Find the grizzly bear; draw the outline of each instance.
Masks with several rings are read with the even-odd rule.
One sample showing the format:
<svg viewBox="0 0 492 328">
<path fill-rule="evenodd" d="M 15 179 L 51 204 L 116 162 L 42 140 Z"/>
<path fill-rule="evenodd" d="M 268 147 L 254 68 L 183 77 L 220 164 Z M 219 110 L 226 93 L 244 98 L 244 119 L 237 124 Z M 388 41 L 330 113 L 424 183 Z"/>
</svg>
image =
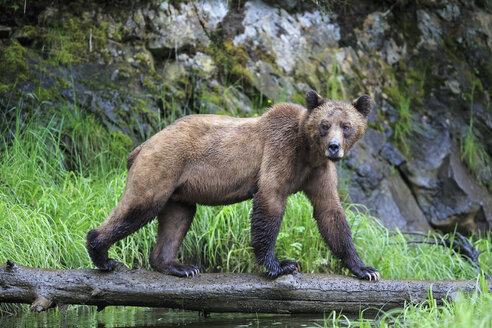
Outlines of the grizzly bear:
<svg viewBox="0 0 492 328">
<path fill-rule="evenodd" d="M 196 266 L 177 262 L 177 252 L 192 222 L 197 205 L 226 205 L 253 198 L 253 208 L 251 218 L 251 242 L 257 263 L 265 268 L 271 278 L 300 271 L 300 265 L 294 260 L 279 260 L 275 254 L 275 245 L 288 196 L 302 190 L 313 205 L 315 218 L 321 235 L 335 256 L 360 279 L 379 280 L 380 276 L 376 269 L 364 265 L 355 248 L 337 190 L 337 174 L 335 165 L 364 134 L 372 102 L 369 96 L 363 95 L 351 104 L 324 99 L 312 90 L 305 95 L 306 107 L 283 103 L 275 105 L 260 117 L 241 118 L 213 115 L 192 115 L 183 117 L 156 134 L 139 146 L 129 155 L 127 183 L 122 198 L 106 220 L 98 227 L 87 233 L 87 250 L 94 264 L 101 270 L 112 270 L 117 262 L 108 257 L 108 250 L 113 244 L 144 226 L 157 216 L 158 220 L 157 242 L 149 257 L 151 267 L 160 272 L 177 276 L 196 275 L 199 271 Z"/>
</svg>

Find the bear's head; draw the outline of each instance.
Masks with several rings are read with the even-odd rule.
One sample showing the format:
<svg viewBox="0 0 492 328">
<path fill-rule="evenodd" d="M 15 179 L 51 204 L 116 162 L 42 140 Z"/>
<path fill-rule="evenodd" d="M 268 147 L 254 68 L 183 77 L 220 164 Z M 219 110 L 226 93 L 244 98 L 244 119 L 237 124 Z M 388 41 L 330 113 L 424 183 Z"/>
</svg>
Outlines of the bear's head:
<svg viewBox="0 0 492 328">
<path fill-rule="evenodd" d="M 311 90 L 305 95 L 306 106 L 309 113 L 305 123 L 304 130 L 310 140 L 311 147 L 322 157 L 335 161 L 339 160 L 345 156 L 349 150 L 363 135 L 365 131 L 367 123 L 367 119 L 372 107 L 372 101 L 369 95 L 363 95 L 351 104 L 342 102 L 325 99 L 318 95 L 315 91 Z"/>
</svg>

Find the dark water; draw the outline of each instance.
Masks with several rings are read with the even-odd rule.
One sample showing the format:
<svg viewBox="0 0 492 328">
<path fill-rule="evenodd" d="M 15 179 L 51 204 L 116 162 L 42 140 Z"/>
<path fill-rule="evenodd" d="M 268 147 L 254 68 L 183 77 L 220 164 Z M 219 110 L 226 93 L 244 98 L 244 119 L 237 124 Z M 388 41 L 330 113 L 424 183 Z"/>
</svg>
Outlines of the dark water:
<svg viewBox="0 0 492 328">
<path fill-rule="evenodd" d="M 331 327 L 333 318 L 324 319 L 323 315 L 318 316 L 288 315 L 244 314 L 239 313 L 229 314 L 211 313 L 209 318 L 204 318 L 200 312 L 191 312 L 171 311 L 167 309 L 159 309 L 128 307 L 109 307 L 100 312 L 96 311 L 94 307 L 78 306 L 67 308 L 65 315 L 59 309 L 52 309 L 40 314 L 29 312 L 25 312 L 15 315 L 0 317 L 0 328 L 21 327 L 128 327 L 235 327 L 239 328 L 254 327 Z M 338 322 L 344 327 L 343 319 Z"/>
</svg>

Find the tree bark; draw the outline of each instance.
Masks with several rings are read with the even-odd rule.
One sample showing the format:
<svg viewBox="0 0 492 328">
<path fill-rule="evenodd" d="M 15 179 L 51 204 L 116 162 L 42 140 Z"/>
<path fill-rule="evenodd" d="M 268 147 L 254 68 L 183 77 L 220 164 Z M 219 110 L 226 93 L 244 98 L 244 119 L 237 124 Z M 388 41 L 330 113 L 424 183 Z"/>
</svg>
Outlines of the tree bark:
<svg viewBox="0 0 492 328">
<path fill-rule="evenodd" d="M 103 272 L 91 269 L 73 270 L 60 270 L 23 267 L 10 261 L 5 265 L 0 266 L 0 302 L 9 303 L 29 303 L 33 311 L 42 311 L 57 305 L 77 304 L 94 305 L 100 308 L 112 305 L 120 305 L 154 307 L 162 307 L 213 312 L 301 313 L 322 313 L 336 310 L 345 313 L 358 313 L 361 308 L 375 311 L 401 307 L 407 302 L 420 302 L 428 299 L 430 295 L 440 303 L 445 299 L 452 299 L 458 291 L 471 292 L 480 287 L 477 281 L 445 281 L 381 280 L 377 282 L 363 281 L 351 277 L 322 274 L 300 274 L 283 276 L 272 280 L 261 274 L 203 274 L 190 278 L 179 278 L 141 269 L 128 269 L 120 267 L 112 272 Z M 489 292 L 492 292 L 492 281 L 489 281 Z"/>
</svg>

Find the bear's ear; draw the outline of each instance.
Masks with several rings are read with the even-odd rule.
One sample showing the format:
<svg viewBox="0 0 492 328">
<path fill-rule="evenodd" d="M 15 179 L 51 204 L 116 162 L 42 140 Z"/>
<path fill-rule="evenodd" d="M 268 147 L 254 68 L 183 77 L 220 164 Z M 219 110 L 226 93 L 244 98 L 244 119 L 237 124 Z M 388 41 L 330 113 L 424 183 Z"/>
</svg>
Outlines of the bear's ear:
<svg viewBox="0 0 492 328">
<path fill-rule="evenodd" d="M 366 94 L 364 94 L 356 100 L 352 102 L 352 104 L 364 117 L 368 116 L 372 108 L 372 100 L 370 96 Z"/>
<path fill-rule="evenodd" d="M 305 97 L 306 105 L 306 106 L 309 111 L 311 111 L 315 108 L 323 104 L 325 101 L 322 97 L 313 90 L 311 90 L 307 92 Z"/>
</svg>

